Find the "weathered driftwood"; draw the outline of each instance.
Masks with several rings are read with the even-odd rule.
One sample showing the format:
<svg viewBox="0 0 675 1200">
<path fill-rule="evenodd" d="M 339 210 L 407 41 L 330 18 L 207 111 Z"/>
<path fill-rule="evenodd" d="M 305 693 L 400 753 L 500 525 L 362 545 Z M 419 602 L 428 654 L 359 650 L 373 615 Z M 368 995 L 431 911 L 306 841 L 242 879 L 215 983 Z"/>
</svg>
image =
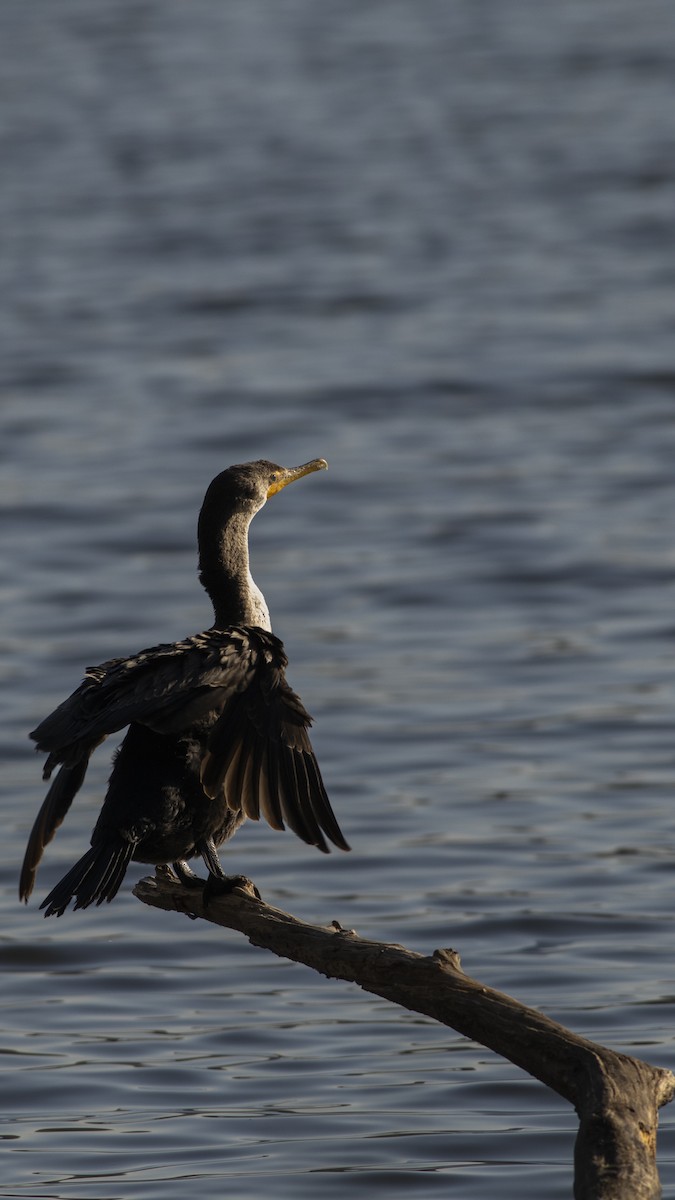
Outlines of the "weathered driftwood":
<svg viewBox="0 0 675 1200">
<path fill-rule="evenodd" d="M 576 1109 L 580 1123 L 575 1150 L 575 1200 L 653 1200 L 661 1195 L 656 1163 L 657 1111 L 675 1095 L 675 1077 L 672 1073 L 591 1042 L 509 996 L 484 986 L 464 974 L 454 950 L 436 950 L 430 958 L 399 945 L 367 941 L 333 921 L 332 927 L 313 926 L 269 905 L 242 889 L 211 899 L 205 908 L 201 888 L 187 888 L 164 873 L 141 880 L 133 890 L 138 898 L 151 906 L 187 914 L 241 932 L 255 945 L 307 966 L 327 976 L 356 983 L 365 990 L 418 1013 L 425 1014 L 502 1055 L 569 1101 Z"/>
</svg>

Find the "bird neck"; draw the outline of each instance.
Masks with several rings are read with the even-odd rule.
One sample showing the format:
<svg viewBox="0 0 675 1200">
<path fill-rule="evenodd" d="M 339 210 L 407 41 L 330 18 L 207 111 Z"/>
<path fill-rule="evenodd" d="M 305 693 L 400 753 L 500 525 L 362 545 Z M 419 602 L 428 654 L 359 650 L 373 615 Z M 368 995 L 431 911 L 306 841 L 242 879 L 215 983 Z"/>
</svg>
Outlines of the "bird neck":
<svg viewBox="0 0 675 1200">
<path fill-rule="evenodd" d="M 211 599 L 214 611 L 214 628 L 224 628 L 235 624 L 260 627 L 271 630 L 270 617 L 264 597 L 251 576 L 249 563 L 248 530 L 252 516 L 244 513 L 237 513 L 231 517 L 226 526 L 210 538 L 208 529 L 199 532 L 205 536 L 200 536 L 200 579 Z"/>
</svg>

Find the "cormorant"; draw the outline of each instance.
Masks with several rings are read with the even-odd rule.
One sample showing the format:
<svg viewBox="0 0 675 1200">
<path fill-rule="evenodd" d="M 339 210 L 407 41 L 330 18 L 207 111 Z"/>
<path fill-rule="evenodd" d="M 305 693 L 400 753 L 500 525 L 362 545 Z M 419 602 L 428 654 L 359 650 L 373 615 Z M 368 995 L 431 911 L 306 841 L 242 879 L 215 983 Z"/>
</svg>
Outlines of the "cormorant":
<svg viewBox="0 0 675 1200">
<path fill-rule="evenodd" d="M 82 783 L 92 751 L 109 735 L 129 726 L 115 757 L 108 791 L 91 837 L 91 847 L 42 902 L 46 916 L 63 914 L 72 898 L 76 909 L 114 899 L 131 860 L 154 865 L 171 865 L 184 884 L 197 882 L 186 860 L 200 854 L 209 872 L 209 882 L 226 889 L 235 883 L 224 874 L 216 849 L 248 818 L 263 818 L 276 830 L 287 826 L 304 841 L 328 853 L 326 838 L 341 850 L 349 849 L 331 808 L 307 731 L 312 720 L 285 678 L 286 657 L 281 641 L 272 634 L 267 606 L 249 571 L 248 531 L 251 520 L 269 498 L 291 482 L 328 466 L 321 458 L 288 470 L 265 460 L 231 466 L 210 482 L 198 520 L 199 578 L 213 602 L 214 624 L 206 631 L 87 669 L 81 686 L 29 735 L 48 756 L 43 777 L 59 767 L 30 834 L 20 879 L 20 897 L 27 903 L 41 858 Z"/>
</svg>

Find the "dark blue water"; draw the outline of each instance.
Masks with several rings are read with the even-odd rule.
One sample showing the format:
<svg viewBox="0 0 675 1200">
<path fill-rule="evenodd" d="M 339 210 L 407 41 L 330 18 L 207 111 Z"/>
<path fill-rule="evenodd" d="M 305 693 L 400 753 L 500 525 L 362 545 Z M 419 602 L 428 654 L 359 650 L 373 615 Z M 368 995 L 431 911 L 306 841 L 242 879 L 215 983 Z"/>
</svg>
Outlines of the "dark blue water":
<svg viewBox="0 0 675 1200">
<path fill-rule="evenodd" d="M 226 464 L 263 456 L 291 465 L 322 454 L 331 468 L 275 498 L 253 525 L 253 566 L 291 660 L 290 678 L 316 719 L 314 745 L 353 855 L 323 858 L 293 839 L 250 824 L 235 838 L 225 865 L 252 876 L 267 899 L 309 920 L 331 921 L 423 951 L 456 946 L 468 972 L 604 1043 L 674 1069 L 675 699 L 675 10 L 658 0 L 580 0 L 544 8 L 533 0 L 314 5 L 308 0 L 165 3 L 10 0 L 0 8 L 0 296 L 0 373 L 3 853 L 2 858 L 2 1195 L 75 1200 L 381 1196 L 562 1199 L 571 1193 L 574 1114 L 515 1068 L 442 1027 L 256 950 L 235 935 L 144 908 L 130 894 L 136 867 L 113 905 L 44 923 L 38 901 L 86 846 L 110 765 L 104 749 L 46 859 L 29 909 L 16 901 L 17 868 L 44 786 L 25 733 L 78 683 L 84 665 L 203 628 L 211 616 L 196 579 L 195 521 L 206 483 Z M 675 1190 L 674 1115 L 664 1110 L 659 1148 L 665 1194 Z"/>
</svg>

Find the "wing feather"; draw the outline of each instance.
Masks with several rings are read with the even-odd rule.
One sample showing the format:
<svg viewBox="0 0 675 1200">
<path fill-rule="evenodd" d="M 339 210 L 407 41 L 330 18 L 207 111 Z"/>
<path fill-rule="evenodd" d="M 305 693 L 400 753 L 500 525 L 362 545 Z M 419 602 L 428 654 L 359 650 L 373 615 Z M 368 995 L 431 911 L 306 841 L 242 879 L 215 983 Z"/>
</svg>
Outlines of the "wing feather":
<svg viewBox="0 0 675 1200">
<path fill-rule="evenodd" d="M 62 765 L 49 789 L 33 825 L 27 845 L 20 876 L 19 893 L 21 899 L 27 902 L 33 890 L 38 867 L 46 847 L 52 839 L 64 819 L 77 792 L 81 786 L 85 776 L 89 759 L 88 754 L 72 766 Z"/>
<path fill-rule="evenodd" d="M 323 781 L 317 760 L 312 752 L 304 756 L 304 763 L 308 772 L 311 801 L 313 809 L 322 829 L 335 846 L 348 852 L 350 848 L 343 835 L 331 806 Z"/>
<path fill-rule="evenodd" d="M 260 811 L 270 826 L 277 830 L 285 830 L 279 794 L 278 753 L 278 743 L 273 741 L 267 741 L 260 776 Z"/>
<path fill-rule="evenodd" d="M 96 742 L 134 722 L 145 724 L 159 733 L 182 732 L 215 708 L 223 708 L 228 699 L 246 689 L 254 673 L 260 648 L 254 631 L 234 626 L 226 631 L 211 630 L 172 644 L 153 647 L 127 659 L 115 659 L 88 669 L 81 686 L 31 733 L 40 750 L 49 751 L 51 762 L 78 760 L 82 744 Z"/>
<path fill-rule="evenodd" d="M 305 763 L 305 755 L 293 750 L 288 751 L 289 769 L 294 779 L 297 804 L 304 824 L 309 834 L 311 843 L 327 854 L 328 849 L 313 808 L 308 774 Z"/>
<path fill-rule="evenodd" d="M 259 648 L 247 686 L 241 693 L 228 699 L 210 734 L 202 763 L 202 783 L 208 795 L 214 798 L 220 796 L 228 807 L 258 821 L 261 816 L 275 829 L 290 828 L 301 839 L 327 852 L 326 835 L 338 848 L 349 849 L 329 804 L 308 734 L 311 718 L 285 678 L 286 659 L 281 644 L 271 635 L 255 630 Z"/>
</svg>

